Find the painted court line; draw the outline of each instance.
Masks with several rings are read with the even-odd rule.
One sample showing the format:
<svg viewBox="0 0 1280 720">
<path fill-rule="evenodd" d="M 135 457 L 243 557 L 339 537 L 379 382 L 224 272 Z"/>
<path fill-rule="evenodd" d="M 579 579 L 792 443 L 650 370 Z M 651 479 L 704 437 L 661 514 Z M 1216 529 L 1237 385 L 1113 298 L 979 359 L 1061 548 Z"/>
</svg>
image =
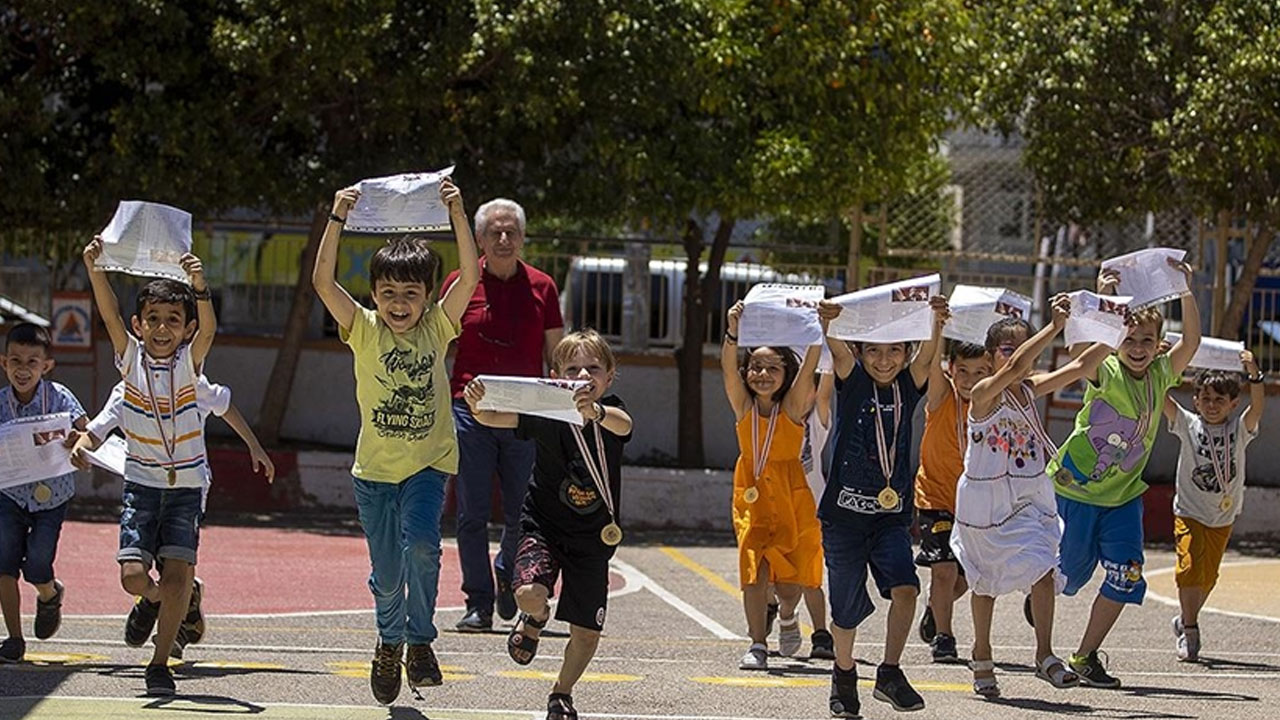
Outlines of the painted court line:
<svg viewBox="0 0 1280 720">
<path fill-rule="evenodd" d="M 712 585 L 734 598 L 740 600 L 742 596 L 741 589 L 733 585 L 712 570 L 700 564 L 678 549 L 668 546 L 660 546 L 660 551 L 677 563 L 704 578 Z M 801 630 L 805 636 L 811 635 L 814 629 L 805 623 L 801 622 Z M 800 606 L 797 606 L 796 612 L 798 616 Z"/>
<path fill-rule="evenodd" d="M 1280 623 L 1280 618 L 1271 616 L 1227 610 L 1208 605 L 1201 607 L 1201 612 L 1207 612 L 1230 617 L 1273 623 Z M 1222 569 L 1262 565 L 1274 565 L 1280 561 L 1264 559 L 1224 563 L 1219 567 Z M 1146 597 L 1167 606 L 1181 608 L 1178 599 L 1165 596 L 1147 587 Z M 1176 566 L 1169 566 L 1151 571 L 1146 574 L 1148 578 L 1165 575 L 1176 571 Z"/>
<path fill-rule="evenodd" d="M 629 575 L 634 578 L 652 593 L 706 629 L 718 638 L 729 640 L 741 640 L 745 639 L 722 625 L 666 589 L 640 571 L 629 564 L 615 558 L 613 563 L 625 576 Z"/>
</svg>

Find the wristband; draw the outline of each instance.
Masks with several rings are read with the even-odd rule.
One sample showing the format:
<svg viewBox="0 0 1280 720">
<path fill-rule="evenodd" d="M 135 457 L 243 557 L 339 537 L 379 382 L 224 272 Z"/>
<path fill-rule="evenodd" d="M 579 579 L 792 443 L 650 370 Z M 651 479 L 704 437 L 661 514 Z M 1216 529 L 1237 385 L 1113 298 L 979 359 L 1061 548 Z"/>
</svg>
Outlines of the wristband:
<svg viewBox="0 0 1280 720">
<path fill-rule="evenodd" d="M 341 217 L 336 214 L 331 212 L 329 215 L 329 221 L 337 223 L 341 225 L 345 225 L 346 218 Z"/>
<path fill-rule="evenodd" d="M 737 344 L 738 340 L 738 337 L 727 331 L 724 334 L 725 340 L 733 344 Z"/>
<path fill-rule="evenodd" d="M 1247 381 L 1252 384 L 1259 384 L 1265 382 L 1265 374 L 1260 369 L 1256 375 L 1246 376 Z"/>
<path fill-rule="evenodd" d="M 193 290 L 193 294 L 196 301 L 206 301 L 211 300 L 211 292 L 207 285 L 204 290 L 199 291 Z"/>
<path fill-rule="evenodd" d="M 600 422 L 603 420 L 605 413 L 605 409 L 601 402 L 594 402 L 594 406 L 597 412 L 597 416 L 595 419 L 596 422 Z"/>
</svg>

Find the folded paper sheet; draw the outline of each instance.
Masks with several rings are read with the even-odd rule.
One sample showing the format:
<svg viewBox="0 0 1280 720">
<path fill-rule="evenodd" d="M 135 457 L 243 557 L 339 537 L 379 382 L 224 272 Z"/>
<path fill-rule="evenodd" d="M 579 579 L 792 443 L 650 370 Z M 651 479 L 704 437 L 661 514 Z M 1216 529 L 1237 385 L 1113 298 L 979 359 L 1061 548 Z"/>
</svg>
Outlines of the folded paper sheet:
<svg viewBox="0 0 1280 720">
<path fill-rule="evenodd" d="M 930 339 L 932 331 L 932 312 L 929 305 L 929 298 L 940 293 L 941 281 L 940 275 L 934 274 L 878 286 L 834 297 L 832 301 L 844 307 L 841 314 L 829 323 L 828 336 L 840 339 L 877 343 L 921 341 Z"/>
<path fill-rule="evenodd" d="M 818 303 L 824 298 L 824 288 L 820 286 L 805 286 L 765 283 L 761 283 L 752 287 L 744 299 L 744 307 L 739 326 L 739 345 L 743 347 L 774 346 L 805 346 L 823 343 L 824 338 L 817 312 Z"/>
<path fill-rule="evenodd" d="M 189 279 L 181 267 L 180 258 L 192 248 L 191 215 L 180 209 L 161 204 L 139 201 L 121 201 L 111 221 L 101 233 L 104 250 L 95 263 L 95 267 L 108 271 L 117 271 L 133 275 L 174 279 L 186 283 Z"/>
<path fill-rule="evenodd" d="M 1101 270 L 1116 270 L 1120 276 L 1120 282 L 1116 290 L 1117 295 L 1133 297 L 1129 309 L 1136 310 L 1178 298 L 1190 293 L 1186 278 L 1179 270 L 1169 264 L 1169 259 L 1182 261 L 1187 251 L 1165 248 L 1150 248 L 1105 260 L 1101 266 Z"/>
<path fill-rule="evenodd" d="M 979 345 L 985 344 L 987 332 L 991 325 L 1005 317 L 1012 317 L 1029 320 L 1031 311 L 1031 299 L 1004 288 L 956 285 L 949 300 L 951 318 L 944 327 L 943 337 Z"/>
<path fill-rule="evenodd" d="M 0 488 L 12 487 L 67 474 L 76 471 L 70 462 L 70 451 L 63 444 L 71 430 L 71 413 L 58 413 L 16 419 L 0 425 Z"/>
<path fill-rule="evenodd" d="M 1190 367 L 1231 371 L 1238 372 L 1244 372 L 1240 354 L 1245 350 L 1243 341 L 1233 341 L 1211 337 L 1202 337 L 1199 347 L 1189 363 Z M 1165 338 L 1171 345 L 1177 343 L 1181 338 L 1181 334 L 1175 333 L 1166 333 Z"/>
<path fill-rule="evenodd" d="M 485 390 L 484 398 L 477 404 L 478 409 L 527 414 L 570 423 L 581 426 L 584 421 L 573 400 L 574 393 L 581 387 L 587 385 L 587 381 L 505 376 L 480 375 L 476 379 L 483 383 Z"/>
<path fill-rule="evenodd" d="M 435 172 L 411 173 L 361 180 L 356 187 L 360 190 L 361 196 L 349 213 L 345 227 L 348 231 L 372 233 L 394 233 L 448 229 L 450 225 L 448 210 L 439 197 L 441 181 L 453 173 L 454 165 Z"/>
<path fill-rule="evenodd" d="M 1081 290 L 1069 294 L 1071 301 L 1071 309 L 1064 331 L 1064 340 L 1068 347 L 1076 344 L 1101 342 L 1113 348 L 1119 348 L 1127 333 L 1126 320 L 1131 299 L 1126 296 L 1100 296 L 1092 292 Z"/>
<path fill-rule="evenodd" d="M 93 464 L 120 476 L 124 476 L 127 447 L 125 440 L 121 437 L 113 435 L 105 440 L 98 449 L 87 454 L 89 461 Z"/>
</svg>

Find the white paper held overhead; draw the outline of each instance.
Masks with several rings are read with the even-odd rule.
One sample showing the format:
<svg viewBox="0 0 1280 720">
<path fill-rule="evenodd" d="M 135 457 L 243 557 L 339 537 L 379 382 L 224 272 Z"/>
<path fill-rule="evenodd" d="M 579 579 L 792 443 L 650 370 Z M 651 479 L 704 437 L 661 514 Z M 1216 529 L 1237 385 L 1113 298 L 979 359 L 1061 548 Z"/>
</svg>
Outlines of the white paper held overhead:
<svg viewBox="0 0 1280 720">
<path fill-rule="evenodd" d="M 345 227 L 348 231 L 374 233 L 393 233 L 449 229 L 450 225 L 448 210 L 439 197 L 441 181 L 454 172 L 454 165 L 435 172 L 409 173 L 362 180 L 356 186 L 362 194 L 348 215 Z"/>
<path fill-rule="evenodd" d="M 805 346 L 823 343 L 823 335 L 820 321 L 817 314 L 818 303 L 823 299 L 825 291 L 822 286 L 805 286 L 765 283 L 760 283 L 751 288 L 744 299 L 744 306 L 739 325 L 739 345 L 744 347 L 773 346 Z"/>
<path fill-rule="evenodd" d="M 1105 260 L 1101 266 L 1101 270 L 1115 270 L 1119 275 L 1120 281 L 1116 291 L 1117 295 L 1132 297 L 1131 310 L 1137 310 L 1190 294 L 1185 274 L 1169 264 L 1170 259 L 1181 262 L 1186 255 L 1186 251 L 1167 248 L 1150 248 Z"/>
<path fill-rule="evenodd" d="M 944 327 L 943 337 L 979 345 L 985 344 L 988 329 L 995 323 L 1006 317 L 1029 319 L 1031 311 L 1031 300 L 1021 294 L 1002 288 L 965 285 L 956 285 L 949 300 L 951 318 Z"/>
<path fill-rule="evenodd" d="M 1081 290 L 1069 294 L 1071 301 L 1071 308 L 1064 330 L 1064 341 L 1068 347 L 1076 344 L 1101 342 L 1113 348 L 1119 348 L 1128 331 L 1126 322 L 1131 298 L 1126 296 L 1101 296 L 1089 291 Z"/>
<path fill-rule="evenodd" d="M 1245 372 L 1241 359 L 1241 354 L 1245 349 L 1243 341 L 1233 341 L 1211 337 L 1202 337 L 1200 345 L 1190 361 L 1189 366 L 1204 369 L 1214 369 L 1238 372 Z M 1175 333 L 1166 333 L 1165 338 L 1171 345 L 1176 344 L 1181 338 L 1181 334 Z"/>
<path fill-rule="evenodd" d="M 941 286 L 941 275 L 933 274 L 869 288 L 838 296 L 830 299 L 844 308 L 839 316 L 829 323 L 827 334 L 832 338 L 875 343 L 908 342 L 928 340 L 932 333 L 932 312 L 929 305 L 930 297 L 938 294 Z"/>
<path fill-rule="evenodd" d="M 162 204 L 140 201 L 120 201 L 114 216 L 106 228 L 101 231 L 103 250 L 95 263 L 95 268 L 140 276 L 169 278 L 185 283 L 189 280 L 181 265 L 181 257 L 192 250 L 191 215 L 183 210 Z"/>
<path fill-rule="evenodd" d="M 544 378 L 480 375 L 476 379 L 484 384 L 485 395 L 477 405 L 477 409 L 527 414 L 570 423 L 581 426 L 585 423 L 573 400 L 574 393 L 581 387 L 586 386 L 588 381 Z"/>
</svg>

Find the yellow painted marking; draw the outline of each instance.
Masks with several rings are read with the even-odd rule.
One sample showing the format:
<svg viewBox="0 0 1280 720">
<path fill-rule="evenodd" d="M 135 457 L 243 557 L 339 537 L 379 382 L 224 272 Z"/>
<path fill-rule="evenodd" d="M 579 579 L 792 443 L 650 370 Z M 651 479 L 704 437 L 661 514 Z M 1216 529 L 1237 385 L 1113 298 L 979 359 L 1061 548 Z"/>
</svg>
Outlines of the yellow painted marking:
<svg viewBox="0 0 1280 720">
<path fill-rule="evenodd" d="M 40 665 L 77 665 L 92 662 L 108 660 L 108 656 L 80 653 L 55 653 L 29 652 L 24 654 L 24 659 L 28 662 Z"/>
<path fill-rule="evenodd" d="M 830 682 L 829 678 L 814 678 L 765 675 L 749 676 L 719 677 L 710 676 L 691 677 L 690 680 L 700 683 L 736 687 L 810 687 L 827 686 Z M 912 686 L 919 690 L 945 692 L 959 692 L 968 693 L 972 691 L 970 684 L 919 681 L 912 681 Z M 861 679 L 858 685 L 868 688 L 874 688 L 874 681 L 869 679 Z"/>
<path fill-rule="evenodd" d="M 692 571 L 707 580 L 710 584 L 736 599 L 741 599 L 741 590 L 710 569 L 700 564 L 678 549 L 667 546 L 659 546 L 660 551 L 682 566 Z M 812 627 L 801 621 L 801 630 L 804 635 L 811 635 L 813 631 Z M 799 605 L 795 612 L 799 613 Z"/>
<path fill-rule="evenodd" d="M 330 707 L 315 705 L 288 705 L 258 704 L 228 698 L 226 702 L 203 702 L 179 697 L 173 698 L 85 698 L 53 697 L 41 699 L 0 702 L 0 720 L 136 720 L 141 717 L 150 720 L 191 720 L 198 717 L 234 717 L 250 715 L 263 720 L 388 720 L 387 708 L 339 705 Z M 531 712 L 427 708 L 423 706 L 422 714 L 436 720 L 510 720 L 514 718 L 533 718 L 542 716 Z"/>
<path fill-rule="evenodd" d="M 193 662 L 193 667 L 203 667 L 227 669 L 258 670 L 287 670 L 287 666 L 281 664 L 260 662 L 213 661 L 202 661 Z"/>
<path fill-rule="evenodd" d="M 332 674 L 339 676 L 360 679 L 366 679 L 370 676 L 371 666 L 368 661 L 342 661 L 326 663 L 326 667 L 331 669 Z M 469 680 L 474 679 L 476 675 L 466 673 L 465 669 L 459 666 L 441 665 L 443 680 Z"/>
<path fill-rule="evenodd" d="M 621 674 L 585 672 L 580 679 L 581 682 L 634 682 L 642 680 L 641 676 Z M 518 679 L 529 679 L 554 681 L 558 679 L 558 673 L 530 670 L 518 670 L 514 671 L 501 671 L 497 673 L 499 676 Z"/>
</svg>

